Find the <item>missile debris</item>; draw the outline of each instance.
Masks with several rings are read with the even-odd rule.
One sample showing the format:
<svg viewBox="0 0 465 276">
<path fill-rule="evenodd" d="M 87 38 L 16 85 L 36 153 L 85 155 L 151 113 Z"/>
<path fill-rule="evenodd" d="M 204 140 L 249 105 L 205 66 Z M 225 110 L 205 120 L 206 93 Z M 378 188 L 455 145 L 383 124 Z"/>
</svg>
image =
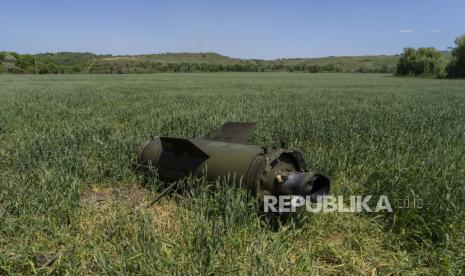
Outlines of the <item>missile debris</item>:
<svg viewBox="0 0 465 276">
<path fill-rule="evenodd" d="M 160 179 L 167 182 L 174 182 L 191 175 L 199 177 L 205 177 L 207 181 L 214 181 L 224 179 L 230 183 L 238 183 L 254 192 L 258 192 L 264 195 L 292 195 L 309 196 L 315 202 L 317 197 L 327 195 L 330 187 L 330 181 L 326 176 L 319 174 L 312 174 L 307 168 L 301 153 L 297 150 L 289 149 L 273 146 L 260 146 L 247 144 L 248 139 L 255 127 L 255 123 L 225 123 L 223 127 L 212 135 L 205 137 L 193 139 L 187 139 L 158 136 L 146 142 L 140 149 L 137 161 L 140 168 L 144 169 L 155 168 Z"/>
</svg>

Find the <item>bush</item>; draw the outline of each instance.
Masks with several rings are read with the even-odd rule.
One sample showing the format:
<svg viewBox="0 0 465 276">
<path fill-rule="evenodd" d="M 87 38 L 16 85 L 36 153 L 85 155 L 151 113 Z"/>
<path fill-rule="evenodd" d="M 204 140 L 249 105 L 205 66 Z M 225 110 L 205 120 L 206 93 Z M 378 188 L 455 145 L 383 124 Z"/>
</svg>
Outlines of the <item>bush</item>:
<svg viewBox="0 0 465 276">
<path fill-rule="evenodd" d="M 72 73 L 80 73 L 81 71 L 81 69 L 77 66 L 73 66 L 71 70 Z"/>
<path fill-rule="evenodd" d="M 405 48 L 404 52 L 398 62 L 396 69 L 396 75 L 403 76 L 426 76 L 443 77 L 445 69 L 445 62 L 443 57 L 440 52 L 433 48 L 420 48 L 417 50 L 413 48 Z"/>
<path fill-rule="evenodd" d="M 447 67 L 447 76 L 451 78 L 464 78 L 465 76 L 465 35 L 462 35 L 455 40 L 456 48 L 453 49 L 451 54 L 453 58 Z"/>
<path fill-rule="evenodd" d="M 52 74 L 60 73 L 60 71 L 58 67 L 55 64 L 51 63 L 46 63 L 38 66 L 38 73 L 41 74 L 47 74 L 54 73 Z"/>
</svg>

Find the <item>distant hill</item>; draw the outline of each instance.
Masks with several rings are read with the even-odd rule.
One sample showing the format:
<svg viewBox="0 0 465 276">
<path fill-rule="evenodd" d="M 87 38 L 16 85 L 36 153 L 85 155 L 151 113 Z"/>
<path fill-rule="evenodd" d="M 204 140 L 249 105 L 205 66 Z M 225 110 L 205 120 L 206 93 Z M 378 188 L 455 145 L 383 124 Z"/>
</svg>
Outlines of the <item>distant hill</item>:
<svg viewBox="0 0 465 276">
<path fill-rule="evenodd" d="M 159 54 L 118 56 L 108 55 L 97 55 L 90 53 L 76 53 L 70 52 L 48 53 L 33 55 L 8 52 L 0 52 L 0 72 L 19 73 L 36 73 L 40 74 L 53 73 L 144 73 L 171 72 L 227 72 L 232 71 L 239 72 L 270 71 L 311 72 L 369 72 L 390 73 L 394 71 L 399 55 L 359 56 L 324 57 L 320 58 L 292 58 L 269 60 L 233 58 L 210 52 L 204 53 L 167 53 Z"/>
<path fill-rule="evenodd" d="M 142 55 L 120 56 L 114 56 L 104 57 L 100 58 L 99 62 L 112 62 L 117 61 L 126 62 L 142 62 L 146 61 L 150 62 L 171 63 L 198 63 L 221 64 L 231 64 L 240 61 L 239 59 L 232 58 L 215 53 L 211 52 L 204 53 L 170 53 L 154 54 Z"/>
<path fill-rule="evenodd" d="M 303 65 L 312 66 L 310 65 L 327 66 L 334 66 L 341 69 L 345 72 L 364 71 L 373 71 L 380 70 L 384 67 L 388 67 L 389 71 L 394 70 L 397 63 L 400 57 L 399 55 L 378 55 L 374 56 L 335 56 L 316 58 L 304 58 L 282 59 L 271 61 L 273 63 L 280 63 L 291 66 Z"/>
</svg>

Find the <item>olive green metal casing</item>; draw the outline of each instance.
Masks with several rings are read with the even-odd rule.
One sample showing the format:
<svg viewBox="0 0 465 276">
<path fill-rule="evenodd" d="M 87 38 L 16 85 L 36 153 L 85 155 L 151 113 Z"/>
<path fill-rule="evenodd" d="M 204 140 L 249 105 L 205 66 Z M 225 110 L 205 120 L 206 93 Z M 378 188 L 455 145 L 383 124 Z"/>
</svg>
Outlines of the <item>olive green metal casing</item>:
<svg viewBox="0 0 465 276">
<path fill-rule="evenodd" d="M 289 163 L 285 169 L 293 171 L 304 171 L 305 165 L 300 153 L 275 147 L 262 147 L 258 146 L 207 140 L 205 139 L 182 139 L 162 137 L 156 137 L 149 141 L 140 149 L 138 159 L 140 164 L 147 166 L 152 166 L 157 168 L 159 176 L 162 180 L 175 181 L 191 174 L 200 177 L 205 177 L 209 181 L 214 181 L 220 179 L 225 179 L 230 183 L 240 183 L 255 191 L 258 185 L 265 194 L 273 194 L 276 189 L 273 185 L 275 173 L 273 169 L 278 160 L 284 160 Z M 191 152 L 190 156 L 184 153 L 179 155 L 173 154 L 168 158 L 164 156 L 164 152 L 163 141 L 166 149 L 166 139 L 170 142 L 191 144 L 191 148 L 183 147 L 183 151 Z M 205 153 L 205 156 L 192 151 L 194 147 Z M 198 163 L 187 161 L 188 159 L 196 159 Z M 173 148 L 168 143 L 168 150 Z M 187 163 L 194 166 L 183 166 Z"/>
<path fill-rule="evenodd" d="M 317 196 L 328 194 L 330 184 L 328 178 L 318 174 L 312 175 L 308 170 L 300 152 L 295 150 L 276 147 L 250 145 L 246 144 L 251 132 L 256 126 L 252 123 L 226 123 L 218 132 L 210 137 L 206 137 L 195 139 L 184 139 L 159 136 L 150 140 L 140 148 L 137 162 L 142 169 L 156 168 L 159 178 L 164 181 L 174 182 L 190 175 L 204 177 L 209 181 L 221 180 L 231 184 L 240 184 L 255 192 L 263 194 L 278 195 L 286 194 L 293 195 L 311 195 L 313 200 Z"/>
</svg>

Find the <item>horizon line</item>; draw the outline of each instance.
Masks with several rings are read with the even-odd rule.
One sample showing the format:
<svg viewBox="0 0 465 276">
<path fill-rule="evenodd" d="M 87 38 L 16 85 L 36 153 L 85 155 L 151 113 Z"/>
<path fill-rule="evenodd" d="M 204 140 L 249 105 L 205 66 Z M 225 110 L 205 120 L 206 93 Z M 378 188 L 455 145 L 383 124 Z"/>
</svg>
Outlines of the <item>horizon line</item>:
<svg viewBox="0 0 465 276">
<path fill-rule="evenodd" d="M 159 55 L 180 54 L 214 54 L 225 57 L 233 59 L 244 60 L 256 60 L 271 61 L 283 59 L 317 59 L 322 58 L 345 57 L 357 57 L 380 56 L 398 56 L 403 53 L 387 54 L 389 53 L 379 54 L 373 54 L 351 55 L 329 55 L 325 56 L 305 57 L 279 57 L 267 59 L 263 58 L 244 58 L 231 56 L 212 51 L 189 52 L 185 51 L 181 52 L 155 52 L 151 53 L 131 54 L 120 54 L 112 53 L 104 54 L 96 53 L 88 51 L 57 51 L 29 53 L 20 52 L 4 50 L 0 50 L 0 52 L 9 53 L 16 53 L 22 55 L 41 55 L 52 54 L 69 53 L 88 54 L 92 54 L 98 56 L 128 57 L 135 56 Z M 446 52 L 449 50 L 437 50 L 442 52 Z"/>
</svg>

